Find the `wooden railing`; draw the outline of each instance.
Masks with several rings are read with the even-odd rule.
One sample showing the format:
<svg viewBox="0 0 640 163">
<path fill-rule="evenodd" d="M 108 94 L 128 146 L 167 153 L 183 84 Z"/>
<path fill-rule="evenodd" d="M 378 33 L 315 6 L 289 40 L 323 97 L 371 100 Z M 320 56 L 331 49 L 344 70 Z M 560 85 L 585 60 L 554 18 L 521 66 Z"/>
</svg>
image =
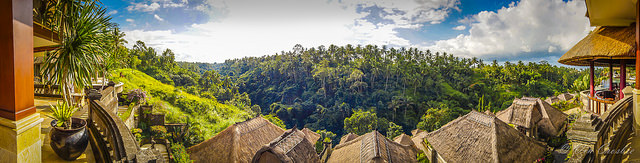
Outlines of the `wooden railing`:
<svg viewBox="0 0 640 163">
<path fill-rule="evenodd" d="M 582 99 L 587 99 L 582 102 L 586 101 L 584 110 L 595 114 L 600 115 L 604 113 L 609 109 L 607 108 L 617 102 L 617 100 L 611 100 L 601 99 L 596 97 L 590 96 L 590 94 L 588 90 L 586 91 L 580 92 L 580 95 Z"/>
<path fill-rule="evenodd" d="M 633 96 L 628 96 L 614 104 L 611 111 L 607 114 L 603 115 L 603 124 L 598 133 L 597 137 L 597 141 L 594 148 L 595 155 L 595 162 L 620 162 L 621 154 L 613 154 L 607 153 L 611 150 L 619 150 L 623 149 L 626 144 L 626 141 L 632 130 L 631 124 L 633 111 Z"/>
<path fill-rule="evenodd" d="M 87 96 L 89 97 L 90 101 L 88 125 L 92 149 L 97 162 L 136 162 L 136 154 L 138 154 L 140 150 L 135 138 L 123 122 L 112 110 L 117 110 L 117 96 L 115 96 L 114 87 L 108 87 L 99 93 L 95 90 L 91 90 Z"/>
</svg>

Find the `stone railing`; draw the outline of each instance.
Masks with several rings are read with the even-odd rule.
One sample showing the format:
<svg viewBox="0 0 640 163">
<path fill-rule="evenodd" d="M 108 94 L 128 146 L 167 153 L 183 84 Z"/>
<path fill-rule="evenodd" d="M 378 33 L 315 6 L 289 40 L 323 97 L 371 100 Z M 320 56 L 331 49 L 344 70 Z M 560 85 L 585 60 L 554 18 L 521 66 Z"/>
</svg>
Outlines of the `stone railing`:
<svg viewBox="0 0 640 163">
<path fill-rule="evenodd" d="M 145 162 L 149 160 L 156 160 L 162 163 L 162 159 L 157 160 L 158 156 L 153 156 L 154 151 L 142 151 L 139 147 L 135 138 L 123 121 L 118 117 L 114 110 L 117 111 L 117 98 L 114 87 L 111 86 L 104 89 L 103 91 L 99 92 L 94 89 L 89 91 L 87 95 L 89 98 L 89 108 L 88 129 L 90 136 L 90 140 L 95 159 L 98 162 Z"/>
<path fill-rule="evenodd" d="M 632 123 L 633 105 L 633 96 L 627 96 L 627 97 L 619 101 L 614 104 L 611 111 L 602 115 L 603 119 L 603 124 L 598 133 L 597 137 L 597 141 L 594 147 L 595 157 L 595 162 L 620 162 L 623 154 L 611 154 L 610 152 L 624 149 L 627 144 L 627 140 L 631 134 L 632 130 L 631 121 Z"/>
<path fill-rule="evenodd" d="M 131 110 L 127 110 L 129 116 L 124 119 L 124 122 L 126 126 L 130 129 L 136 128 L 136 123 L 134 114 L 137 112 L 140 107 L 140 105 L 135 105 Z"/>
</svg>

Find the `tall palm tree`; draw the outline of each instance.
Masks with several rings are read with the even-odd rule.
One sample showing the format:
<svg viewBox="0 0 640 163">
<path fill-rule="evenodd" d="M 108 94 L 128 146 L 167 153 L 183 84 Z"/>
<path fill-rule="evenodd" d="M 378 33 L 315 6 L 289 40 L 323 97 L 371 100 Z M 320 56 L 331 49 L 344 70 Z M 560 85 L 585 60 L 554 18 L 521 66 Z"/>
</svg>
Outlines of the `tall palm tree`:
<svg viewBox="0 0 640 163">
<path fill-rule="evenodd" d="M 104 47 L 105 36 L 107 32 L 107 26 L 110 20 L 109 16 L 105 16 L 105 9 L 101 7 L 94 1 L 87 2 L 81 1 L 60 0 L 55 12 L 54 16 L 56 28 L 60 36 L 61 43 L 57 48 L 49 53 L 45 60 L 43 72 L 52 75 L 48 84 L 58 84 L 65 101 L 71 102 L 71 95 L 74 88 L 82 89 L 91 84 L 91 78 L 95 73 L 96 68 L 102 61 L 104 53 Z"/>
</svg>

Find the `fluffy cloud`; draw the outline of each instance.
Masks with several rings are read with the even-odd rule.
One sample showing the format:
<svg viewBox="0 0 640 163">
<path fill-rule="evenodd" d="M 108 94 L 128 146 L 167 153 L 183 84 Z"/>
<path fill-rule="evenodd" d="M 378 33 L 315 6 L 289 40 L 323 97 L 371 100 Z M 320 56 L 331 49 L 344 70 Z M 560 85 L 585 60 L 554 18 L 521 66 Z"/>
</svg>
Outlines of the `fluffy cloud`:
<svg viewBox="0 0 640 163">
<path fill-rule="evenodd" d="M 451 29 L 455 30 L 465 30 L 466 28 L 466 26 L 462 25 L 458 26 L 455 27 Z"/>
<path fill-rule="evenodd" d="M 188 4 L 188 0 L 181 0 L 174 2 L 174 0 L 152 0 L 148 2 L 131 3 L 131 5 L 127 7 L 128 12 L 129 11 L 138 11 L 149 12 L 153 12 L 157 10 L 162 7 L 165 8 L 169 8 L 184 7 Z"/>
<path fill-rule="evenodd" d="M 517 3 L 511 3 L 508 7 L 504 7 L 496 12 L 483 11 L 472 17 L 468 20 L 461 20 L 461 22 L 470 22 L 469 35 L 460 35 L 454 38 L 446 40 L 436 41 L 434 45 L 427 47 L 430 49 L 449 52 L 458 55 L 473 57 L 489 58 L 504 57 L 513 57 L 523 53 L 531 53 L 540 52 L 539 55 L 547 55 L 552 52 L 565 51 L 569 49 L 590 31 L 588 20 L 584 15 L 586 9 L 584 1 L 575 0 L 566 2 L 559 0 L 523 0 Z"/>
<path fill-rule="evenodd" d="M 147 45 L 160 49 L 169 48 L 178 54 L 177 59 L 191 61 L 222 62 L 227 59 L 238 58 L 242 56 L 257 56 L 268 55 L 290 49 L 296 44 L 301 44 L 306 47 L 313 47 L 323 45 L 369 44 L 399 46 L 412 46 L 409 40 L 399 37 L 396 28 L 417 29 L 424 23 L 439 23 L 446 17 L 451 10 L 457 10 L 456 4 L 460 3 L 456 0 L 441 0 L 425 1 L 403 0 L 396 2 L 376 1 L 357 3 L 341 1 L 313 1 L 279 0 L 266 1 L 262 0 L 237 0 L 223 1 L 211 0 L 195 9 L 211 14 L 214 19 L 206 23 L 192 25 L 185 31 L 160 30 L 156 31 L 140 30 L 125 31 L 130 46 L 138 40 L 146 41 Z M 386 6 L 378 10 L 384 11 L 380 18 L 391 20 L 393 23 L 378 23 L 365 19 L 371 12 L 357 12 L 361 9 L 372 6 Z M 224 18 L 219 17 L 224 14 Z"/>
<path fill-rule="evenodd" d="M 108 15 L 113 15 L 118 13 L 118 11 L 117 10 L 113 10 L 109 12 L 108 11 Z"/>
<path fill-rule="evenodd" d="M 135 22 L 135 20 L 131 19 L 127 19 L 124 21 L 131 23 Z"/>
<path fill-rule="evenodd" d="M 154 18 L 158 20 L 159 21 L 163 21 L 165 20 L 156 14 L 154 14 Z"/>
<path fill-rule="evenodd" d="M 131 11 L 139 11 L 148 12 L 152 12 L 160 8 L 160 4 L 156 3 L 158 2 L 154 2 L 150 4 L 140 3 L 134 3 L 126 8 L 128 9 L 126 10 Z"/>
</svg>

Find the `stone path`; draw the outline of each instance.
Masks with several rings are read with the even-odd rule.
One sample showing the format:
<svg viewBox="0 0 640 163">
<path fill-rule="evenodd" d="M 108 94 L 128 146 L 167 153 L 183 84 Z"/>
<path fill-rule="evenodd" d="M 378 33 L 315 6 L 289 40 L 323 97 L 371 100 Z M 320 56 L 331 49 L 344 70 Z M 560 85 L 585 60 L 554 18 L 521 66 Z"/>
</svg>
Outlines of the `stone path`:
<svg viewBox="0 0 640 163">
<path fill-rule="evenodd" d="M 160 151 L 160 152 L 162 155 L 164 159 L 165 160 L 169 160 L 169 159 L 168 155 L 169 156 L 167 152 L 167 147 L 165 145 L 161 144 L 155 144 L 154 146 L 156 150 Z M 141 146 L 141 148 L 142 150 L 151 148 L 151 144 L 145 144 Z"/>
</svg>

